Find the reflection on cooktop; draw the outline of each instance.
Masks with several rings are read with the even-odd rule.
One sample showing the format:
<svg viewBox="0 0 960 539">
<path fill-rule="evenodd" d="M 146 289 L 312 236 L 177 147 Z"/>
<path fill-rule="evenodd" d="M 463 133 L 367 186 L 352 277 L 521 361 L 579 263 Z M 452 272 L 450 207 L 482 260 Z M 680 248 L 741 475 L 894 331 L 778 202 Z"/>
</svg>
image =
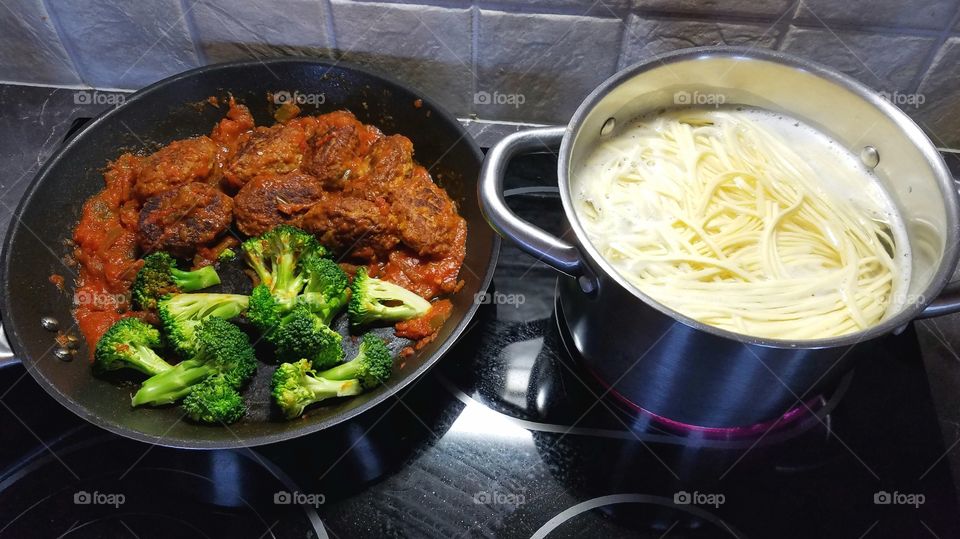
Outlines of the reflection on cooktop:
<svg viewBox="0 0 960 539">
<path fill-rule="evenodd" d="M 243 537 L 251 534 L 260 537 L 318 537 L 324 534 L 318 515 L 308 507 L 293 504 L 261 502 L 272 499 L 281 500 L 297 491 L 294 483 L 252 451 L 181 451 L 149 446 L 125 440 L 86 425 L 82 425 L 65 433 L 42 450 L 29 456 L 5 471 L 0 484 L 0 498 L 5 516 L 0 535 L 7 537 L 111 537 L 129 534 L 135 537 Z"/>
<path fill-rule="evenodd" d="M 315 435 L 253 450 L 197 452 L 160 448 L 121 439 L 83 423 L 46 396 L 19 367 L 0 371 L 0 537 L 135 535 L 139 537 L 492 537 L 853 537 L 960 536 L 956 500 L 913 329 L 889 338 L 836 389 L 807 403 L 812 411 L 746 437 L 721 437 L 676 429 L 605 396 L 565 347 L 554 306 L 557 273 L 505 244 L 492 288 L 469 331 L 435 370 L 371 412 Z M 522 215 L 554 233 L 564 229 L 550 158 L 532 157 L 518 162 L 508 183 L 511 204 Z"/>
</svg>

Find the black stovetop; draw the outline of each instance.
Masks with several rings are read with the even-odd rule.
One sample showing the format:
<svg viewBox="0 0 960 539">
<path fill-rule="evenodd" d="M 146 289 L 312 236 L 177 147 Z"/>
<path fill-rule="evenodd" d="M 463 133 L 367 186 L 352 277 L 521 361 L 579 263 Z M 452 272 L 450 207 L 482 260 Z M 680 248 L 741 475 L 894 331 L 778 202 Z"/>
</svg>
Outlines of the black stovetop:
<svg viewBox="0 0 960 539">
<path fill-rule="evenodd" d="M 558 274 L 510 246 L 504 244 L 489 298 L 464 338 L 432 372 L 383 405 L 345 424 L 292 442 L 238 451 L 193 451 L 169 449 L 126 440 L 84 423 L 49 398 L 19 366 L 0 371 L 0 537 L 222 537 L 527 537 L 610 536 L 659 537 L 960 537 L 960 513 L 914 329 L 887 341 L 834 390 L 811 403 L 812 410 L 752 437 L 706 437 L 669 429 L 603 395 L 565 347 L 553 303 Z M 533 156 L 516 161 L 507 182 L 510 204 L 525 217 L 556 233 L 564 229 L 551 156 Z"/>
</svg>

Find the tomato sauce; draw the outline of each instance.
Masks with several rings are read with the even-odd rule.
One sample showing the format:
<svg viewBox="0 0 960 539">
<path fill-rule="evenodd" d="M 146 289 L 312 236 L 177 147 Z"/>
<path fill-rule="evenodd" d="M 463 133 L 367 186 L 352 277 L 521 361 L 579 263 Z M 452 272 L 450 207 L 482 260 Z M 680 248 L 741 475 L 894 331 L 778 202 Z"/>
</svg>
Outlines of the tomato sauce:
<svg viewBox="0 0 960 539">
<path fill-rule="evenodd" d="M 130 192 L 139 168 L 140 158 L 126 153 L 109 165 L 104 175 L 105 188 L 85 202 L 80 220 L 74 233 L 75 250 L 74 255 L 79 264 L 80 271 L 74 298 L 75 309 L 74 314 L 80 329 L 88 343 L 95 343 L 106 330 L 129 310 L 129 288 L 142 263 L 137 258 L 137 215 L 139 209 Z"/>
<path fill-rule="evenodd" d="M 465 254 L 466 223 L 461 220 L 453 247 L 447 256 L 438 260 L 422 260 L 406 250 L 396 250 L 391 252 L 385 265 L 370 269 L 371 274 L 404 287 L 427 299 L 432 299 L 442 294 L 456 292 L 463 284 L 458 278 Z"/>
<path fill-rule="evenodd" d="M 415 345 L 415 349 L 419 349 L 431 340 L 451 315 L 453 306 L 449 299 L 442 299 L 433 303 L 432 307 L 424 316 L 415 319 L 397 323 L 395 327 L 395 334 L 399 337 L 407 338 L 413 340 L 420 341 Z"/>
</svg>

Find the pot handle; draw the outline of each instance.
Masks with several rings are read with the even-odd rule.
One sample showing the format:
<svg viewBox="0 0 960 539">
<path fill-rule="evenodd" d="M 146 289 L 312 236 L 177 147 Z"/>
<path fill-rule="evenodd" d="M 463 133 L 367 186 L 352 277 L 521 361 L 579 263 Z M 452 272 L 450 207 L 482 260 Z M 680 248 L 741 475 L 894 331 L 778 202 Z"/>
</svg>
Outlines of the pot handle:
<svg viewBox="0 0 960 539">
<path fill-rule="evenodd" d="M 20 363 L 19 359 L 15 357 L 14 353 L 7 339 L 6 333 L 3 329 L 2 324 L 0 324 L 0 368 L 1 368 Z"/>
<path fill-rule="evenodd" d="M 563 240 L 520 218 L 508 208 L 503 193 L 503 179 L 509 161 L 516 155 L 544 148 L 551 149 L 558 148 L 566 132 L 566 127 L 552 127 L 527 130 L 511 134 L 490 148 L 483 162 L 478 190 L 481 209 L 487 221 L 496 232 L 516 245 L 522 250 L 562 272 L 577 277 L 584 273 L 583 263 L 578 250 L 574 245 Z"/>
<path fill-rule="evenodd" d="M 950 314 L 960 312 L 960 281 L 955 281 L 947 284 L 941 292 L 916 318 L 921 319 L 936 317 Z"/>
</svg>

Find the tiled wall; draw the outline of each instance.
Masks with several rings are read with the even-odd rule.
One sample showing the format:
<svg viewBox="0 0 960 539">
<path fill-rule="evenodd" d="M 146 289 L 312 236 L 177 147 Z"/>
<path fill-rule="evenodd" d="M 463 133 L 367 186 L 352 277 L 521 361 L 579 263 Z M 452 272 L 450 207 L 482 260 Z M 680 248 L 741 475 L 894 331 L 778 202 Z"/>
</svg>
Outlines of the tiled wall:
<svg viewBox="0 0 960 539">
<path fill-rule="evenodd" d="M 877 89 L 901 96 L 920 95 L 902 107 L 923 124 L 938 145 L 960 147 L 960 0 L 504 0 L 472 2 L 464 0 L 423 0 L 419 3 L 326 0 L 6 0 L 0 23 L 0 79 L 9 81 L 134 89 L 184 69 L 212 62 L 283 55 L 310 55 L 367 64 L 404 80 L 442 101 L 459 116 L 541 123 L 564 123 L 587 93 L 616 70 L 656 53 L 694 45 L 735 44 L 784 50 L 834 66 Z"/>
</svg>

